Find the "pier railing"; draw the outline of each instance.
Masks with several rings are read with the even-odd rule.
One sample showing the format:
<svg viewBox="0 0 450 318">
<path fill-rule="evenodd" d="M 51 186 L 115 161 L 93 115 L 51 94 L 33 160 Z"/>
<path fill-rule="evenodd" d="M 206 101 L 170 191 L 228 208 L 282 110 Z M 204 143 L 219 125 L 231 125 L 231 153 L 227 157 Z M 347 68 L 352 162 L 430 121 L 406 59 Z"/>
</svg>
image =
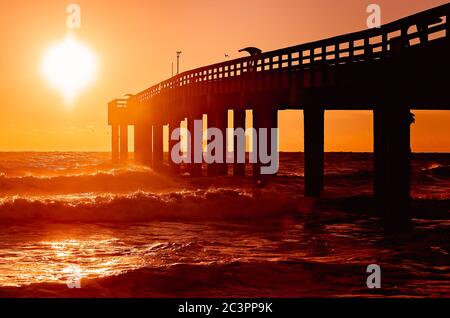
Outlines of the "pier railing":
<svg viewBox="0 0 450 318">
<path fill-rule="evenodd" d="M 153 86 L 139 93 L 133 97 L 138 103 L 142 103 L 165 91 L 192 84 L 218 81 L 238 77 L 250 72 L 290 72 L 319 67 L 335 66 L 350 63 L 367 62 L 387 57 L 400 50 L 419 45 L 424 45 L 432 41 L 445 38 L 450 39 L 450 4 L 447 4 L 404 18 L 382 26 L 381 27 L 330 38 L 323 40 L 277 50 L 263 53 L 254 57 L 245 57 L 203 67 L 184 72 L 167 80 Z"/>
</svg>

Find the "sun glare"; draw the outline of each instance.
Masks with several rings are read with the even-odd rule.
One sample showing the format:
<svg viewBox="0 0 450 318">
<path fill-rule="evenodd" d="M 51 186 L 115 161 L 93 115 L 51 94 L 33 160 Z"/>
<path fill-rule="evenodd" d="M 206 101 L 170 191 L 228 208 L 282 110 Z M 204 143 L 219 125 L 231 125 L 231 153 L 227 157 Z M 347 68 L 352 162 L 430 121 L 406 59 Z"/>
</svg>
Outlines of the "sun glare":
<svg viewBox="0 0 450 318">
<path fill-rule="evenodd" d="M 80 92 L 83 89 L 93 82 L 95 78 L 97 67 L 96 55 L 86 46 L 76 40 L 73 36 L 70 35 L 65 38 L 63 42 L 57 44 L 48 49 L 43 59 L 42 70 L 44 76 L 51 86 L 60 91 L 66 103 L 72 103 L 74 99 Z"/>
</svg>

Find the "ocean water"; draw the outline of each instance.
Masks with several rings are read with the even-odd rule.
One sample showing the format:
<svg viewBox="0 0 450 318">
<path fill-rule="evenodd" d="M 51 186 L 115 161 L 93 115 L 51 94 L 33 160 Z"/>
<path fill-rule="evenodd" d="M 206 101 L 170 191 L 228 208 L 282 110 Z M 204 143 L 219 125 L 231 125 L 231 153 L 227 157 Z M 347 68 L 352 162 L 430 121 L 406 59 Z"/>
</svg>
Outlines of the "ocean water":
<svg viewBox="0 0 450 318">
<path fill-rule="evenodd" d="M 214 178 L 169 177 L 132 163 L 126 166 L 112 165 L 109 153 L 0 153 L 0 297 L 308 297 L 347 297 L 352 296 L 375 297 L 450 297 L 450 154 L 415 154 L 413 162 L 412 203 L 413 228 L 411 232 L 399 234 L 386 233 L 373 206 L 372 191 L 372 155 L 361 153 L 327 153 L 325 160 L 325 193 L 321 200 L 303 198 L 303 153 L 281 153 L 278 177 L 270 178 L 266 187 L 257 187 L 251 178 L 220 177 Z M 376 263 L 382 268 L 382 289 L 367 289 L 367 266 Z M 73 280 L 74 276 L 81 279 L 80 288 L 68 288 L 67 283 Z"/>
</svg>

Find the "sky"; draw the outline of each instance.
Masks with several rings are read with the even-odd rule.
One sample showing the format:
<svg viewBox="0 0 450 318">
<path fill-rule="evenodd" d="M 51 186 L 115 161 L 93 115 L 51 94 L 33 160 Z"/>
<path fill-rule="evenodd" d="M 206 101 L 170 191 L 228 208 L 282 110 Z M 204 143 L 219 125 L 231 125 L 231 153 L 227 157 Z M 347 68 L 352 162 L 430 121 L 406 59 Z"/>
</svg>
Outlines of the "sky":
<svg viewBox="0 0 450 318">
<path fill-rule="evenodd" d="M 248 46 L 255 46 L 267 51 L 365 29 L 367 16 L 366 7 L 375 2 L 382 7 L 382 22 L 386 23 L 447 2 L 438 0 L 313 0 L 245 0 L 218 1 L 214 0 L 71 0 L 16 0 L 2 3 L 0 14 L 0 40 L 2 44 L 0 55 L 1 78 L 0 83 L 0 151 L 110 151 L 110 130 L 107 124 L 107 102 L 128 93 L 136 93 L 171 76 L 172 62 L 176 61 L 176 50 L 182 50 L 181 71 L 223 61 L 225 52 L 232 58 L 240 57 L 239 49 Z M 63 41 L 68 32 L 66 21 L 68 14 L 65 9 L 71 2 L 81 6 L 81 29 L 75 31 L 75 38 L 87 46 L 97 56 L 98 70 L 94 81 L 68 105 L 57 91 L 43 78 L 41 67 L 44 55 L 53 44 Z M 326 151 L 373 151 L 372 114 L 367 111 L 326 111 L 325 145 Z M 434 151 L 450 152 L 450 112 L 434 111 L 416 112 L 417 122 L 412 129 L 412 149 L 419 152 Z M 302 115 L 301 111 L 284 111 L 279 114 L 280 137 L 280 151 L 298 151 L 303 149 Z"/>
</svg>

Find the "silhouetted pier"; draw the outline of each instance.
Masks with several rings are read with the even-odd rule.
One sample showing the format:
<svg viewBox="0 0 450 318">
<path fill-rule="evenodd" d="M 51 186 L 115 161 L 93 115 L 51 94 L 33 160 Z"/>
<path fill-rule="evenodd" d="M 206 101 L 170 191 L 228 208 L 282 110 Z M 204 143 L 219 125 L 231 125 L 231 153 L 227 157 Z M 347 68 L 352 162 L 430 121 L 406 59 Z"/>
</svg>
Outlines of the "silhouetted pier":
<svg viewBox="0 0 450 318">
<path fill-rule="evenodd" d="M 288 109 L 299 109 L 304 110 L 305 195 L 318 197 L 323 189 L 324 151 L 324 111 L 329 110 L 372 110 L 374 115 L 374 189 L 377 200 L 390 219 L 408 219 L 407 208 L 410 197 L 410 111 L 416 109 L 432 110 L 441 109 L 450 109 L 449 85 L 450 63 L 450 3 L 402 19 L 377 28 L 335 37 L 328 39 L 263 53 L 256 56 L 232 60 L 184 72 L 126 99 L 114 99 L 108 106 L 108 121 L 112 128 L 112 156 L 115 161 L 126 161 L 128 156 L 128 125 L 134 125 L 135 133 L 134 142 L 136 159 L 157 169 L 163 167 L 163 126 L 168 125 L 169 133 L 180 126 L 180 121 L 187 119 L 188 128 L 193 126 L 193 120 L 201 120 L 206 113 L 209 127 L 224 128 L 228 126 L 228 111 L 233 110 L 234 127 L 245 127 L 246 110 L 252 110 L 254 127 L 277 127 L 277 111 Z M 206 170 L 210 176 L 227 174 L 226 164 L 214 164 Z M 246 174 L 242 164 L 234 164 L 234 174 L 241 176 Z M 201 165 L 191 164 L 191 175 L 201 174 Z M 169 163 L 174 172 L 178 170 L 173 163 Z"/>
</svg>

